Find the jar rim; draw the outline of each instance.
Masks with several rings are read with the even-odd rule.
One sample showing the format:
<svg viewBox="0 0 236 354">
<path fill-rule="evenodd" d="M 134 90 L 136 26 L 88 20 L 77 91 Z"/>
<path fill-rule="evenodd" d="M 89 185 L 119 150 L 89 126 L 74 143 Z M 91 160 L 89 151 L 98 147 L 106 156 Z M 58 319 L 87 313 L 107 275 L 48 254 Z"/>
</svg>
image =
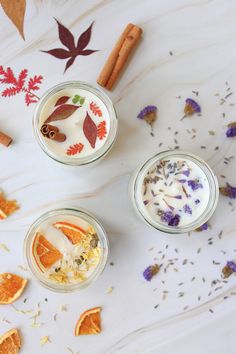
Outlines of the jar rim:
<svg viewBox="0 0 236 354">
<path fill-rule="evenodd" d="M 106 265 L 108 257 L 109 249 L 109 243 L 106 232 L 99 220 L 96 217 L 86 210 L 82 209 L 72 208 L 64 207 L 66 208 L 60 208 L 48 211 L 36 219 L 32 224 L 27 232 L 24 242 L 24 256 L 28 265 L 30 271 L 34 278 L 44 287 L 52 291 L 65 293 L 77 291 L 87 287 L 92 283 L 96 281 L 103 271 Z M 70 284 L 69 285 L 63 284 L 58 284 L 48 280 L 40 274 L 33 261 L 32 248 L 33 243 L 38 227 L 48 219 L 52 217 L 59 215 L 66 215 L 75 216 L 80 218 L 84 220 L 95 229 L 101 244 L 101 252 L 100 259 L 98 264 L 90 276 L 84 281 L 80 283 Z"/>
<path fill-rule="evenodd" d="M 48 156 L 54 160 L 64 165 L 75 166 L 81 166 L 90 164 L 98 160 L 103 158 L 111 149 L 116 139 L 118 127 L 118 121 L 116 111 L 114 106 L 111 100 L 108 96 L 103 90 L 83 81 L 65 81 L 54 86 L 47 90 L 42 96 L 36 106 L 33 117 L 33 128 L 34 134 L 38 143 L 40 147 L 44 152 Z M 58 92 L 63 89 L 68 88 L 66 87 L 80 88 L 92 93 L 100 99 L 104 104 L 109 114 L 110 120 L 110 128 L 105 142 L 103 146 L 96 151 L 89 155 L 84 157 L 66 157 L 60 156 L 53 152 L 48 146 L 45 142 L 40 132 L 39 124 L 40 114 L 43 107 L 45 103 L 50 97 Z"/>
<path fill-rule="evenodd" d="M 148 224 L 156 229 L 156 230 L 171 234 L 180 234 L 189 232 L 194 230 L 201 226 L 208 221 L 213 214 L 216 208 L 218 202 L 219 194 L 219 188 L 218 181 L 211 168 L 203 159 L 196 155 L 189 152 L 184 151 L 180 150 L 166 150 L 156 154 L 147 160 L 138 167 L 135 171 L 131 179 L 131 198 L 136 211 L 141 218 Z M 140 188 L 142 184 L 144 176 L 151 166 L 159 160 L 167 157 L 180 157 L 193 162 L 202 170 L 208 181 L 210 192 L 211 198 L 209 198 L 208 204 L 203 213 L 196 219 L 191 223 L 184 226 L 178 226 L 176 227 L 170 226 L 152 219 L 152 218 L 144 214 L 139 206 L 138 198 L 137 197 L 137 193 L 140 192 Z"/>
</svg>

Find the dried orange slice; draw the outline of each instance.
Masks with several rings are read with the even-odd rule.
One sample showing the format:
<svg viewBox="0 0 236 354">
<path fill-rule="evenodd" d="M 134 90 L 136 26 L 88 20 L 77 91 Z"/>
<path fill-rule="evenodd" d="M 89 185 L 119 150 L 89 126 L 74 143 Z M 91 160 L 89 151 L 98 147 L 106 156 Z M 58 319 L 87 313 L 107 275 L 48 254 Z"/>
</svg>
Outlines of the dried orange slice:
<svg viewBox="0 0 236 354">
<path fill-rule="evenodd" d="M 97 307 L 88 310 L 81 314 L 81 315 L 76 325 L 75 330 L 75 336 L 93 334 L 97 334 L 101 332 L 101 317 L 100 315 L 102 307 Z"/>
<path fill-rule="evenodd" d="M 6 200 L 3 193 L 1 191 L 0 194 L 0 220 L 6 218 L 16 210 L 20 208 L 15 200 Z"/>
<path fill-rule="evenodd" d="M 32 253 L 35 260 L 39 268 L 43 273 L 55 263 L 62 258 L 63 255 L 62 255 L 60 251 L 56 248 L 46 239 L 44 235 L 43 235 L 38 232 L 35 237 L 32 247 Z"/>
<path fill-rule="evenodd" d="M 19 350 L 21 346 L 21 339 L 19 333 L 17 329 L 12 329 L 0 337 L 0 354 L 18 354 Z"/>
<path fill-rule="evenodd" d="M 62 231 L 63 233 L 68 239 L 72 244 L 76 244 L 80 242 L 83 237 L 86 237 L 86 231 L 82 228 L 76 225 L 66 222 L 57 222 L 53 224 L 54 227 Z"/>
<path fill-rule="evenodd" d="M 2 273 L 4 274 L 0 274 L 0 304 L 9 304 L 13 302 L 20 297 L 27 283 L 27 280 L 21 277 L 14 274 L 8 273 Z"/>
</svg>

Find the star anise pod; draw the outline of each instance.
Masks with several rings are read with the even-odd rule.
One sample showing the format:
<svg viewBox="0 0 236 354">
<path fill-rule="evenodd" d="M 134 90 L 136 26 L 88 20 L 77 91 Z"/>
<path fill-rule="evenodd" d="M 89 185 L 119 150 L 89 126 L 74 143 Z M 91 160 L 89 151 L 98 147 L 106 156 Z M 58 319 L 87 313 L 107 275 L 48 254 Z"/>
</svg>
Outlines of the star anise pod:
<svg viewBox="0 0 236 354">
<path fill-rule="evenodd" d="M 80 35 L 78 39 L 77 44 L 75 44 L 75 40 L 73 35 L 68 28 L 63 25 L 56 19 L 55 19 L 58 25 L 59 38 L 61 42 L 67 49 L 61 48 L 57 48 L 46 51 L 41 51 L 51 55 L 59 59 L 69 59 L 66 64 L 64 72 L 73 64 L 77 56 L 87 56 L 99 50 L 95 50 L 87 49 L 86 48 L 90 41 L 92 32 L 93 23 Z"/>
</svg>

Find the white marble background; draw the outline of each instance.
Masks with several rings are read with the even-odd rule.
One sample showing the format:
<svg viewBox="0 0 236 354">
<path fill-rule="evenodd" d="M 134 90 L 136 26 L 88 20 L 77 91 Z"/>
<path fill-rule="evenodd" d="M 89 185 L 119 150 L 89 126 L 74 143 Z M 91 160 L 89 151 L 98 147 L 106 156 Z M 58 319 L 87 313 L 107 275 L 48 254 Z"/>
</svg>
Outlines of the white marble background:
<svg viewBox="0 0 236 354">
<path fill-rule="evenodd" d="M 236 259 L 235 247 L 235 215 L 226 198 L 221 198 L 216 212 L 211 221 L 212 229 L 204 233 L 176 236 L 159 233 L 145 225 L 133 212 L 128 199 L 128 183 L 130 175 L 137 165 L 158 151 L 175 146 L 175 137 L 181 148 L 197 154 L 206 159 L 217 175 L 224 174 L 229 182 L 236 185 L 235 159 L 228 165 L 224 165 L 224 158 L 235 154 L 235 141 L 225 139 L 225 127 L 228 122 L 235 120 L 235 95 L 231 96 L 222 106 L 219 99 L 225 96 L 227 87 L 236 90 L 236 1 L 228 0 L 120 0 L 82 1 L 70 0 L 38 1 L 28 0 L 25 24 L 25 43 L 20 37 L 16 30 L 0 8 L 0 64 L 11 67 L 17 73 L 26 67 L 30 74 L 42 74 L 44 78 L 39 94 L 54 85 L 66 80 L 83 80 L 94 84 L 101 68 L 116 39 L 129 21 L 139 25 L 144 29 L 143 39 L 124 74 L 113 92 L 109 94 L 115 104 L 119 116 L 120 126 L 117 143 L 112 151 L 102 163 L 89 169 L 64 169 L 51 161 L 41 152 L 34 139 L 31 124 L 34 106 L 26 107 L 21 95 L 11 98 L 0 98 L 0 128 L 16 138 L 14 144 L 9 148 L 0 147 L 0 185 L 10 198 L 17 199 L 21 206 L 20 210 L 0 224 L 0 241 L 9 247 L 10 253 L 0 250 L 0 271 L 15 272 L 30 279 L 28 288 L 15 305 L 20 310 L 35 309 L 40 301 L 41 315 L 37 321 L 46 323 L 38 328 L 31 328 L 30 314 L 17 313 L 11 306 L 1 306 L 0 311 L 0 334 L 13 327 L 20 328 L 24 340 L 22 354 L 56 353 L 60 354 L 69 353 L 68 346 L 74 353 L 85 354 L 165 354 L 169 353 L 186 354 L 236 354 L 236 306 L 235 301 L 236 279 L 233 275 L 227 283 L 221 283 L 211 288 L 211 281 L 220 277 L 221 269 L 227 260 Z M 42 213 L 61 206 L 83 207 L 94 213 L 103 223 L 107 231 L 111 246 L 109 262 L 114 262 L 114 267 L 108 264 L 102 276 L 94 285 L 79 293 L 69 294 L 54 294 L 40 287 L 30 275 L 17 267 L 24 264 L 23 253 L 23 241 L 29 225 Z M 53 17 L 57 18 L 77 36 L 95 20 L 94 28 L 90 47 L 101 51 L 88 57 L 79 57 L 71 68 L 63 75 L 65 62 L 40 52 L 59 46 L 57 27 Z M 93 306 L 102 306 L 103 332 L 97 336 L 74 337 L 73 330 L 80 313 Z M 160 259 L 165 254 L 164 264 L 171 258 L 178 257 L 176 273 L 171 266 L 165 274 L 163 270 L 149 284 L 142 278 L 142 272 L 146 266 Z M 137 112 L 147 104 L 157 104 L 160 115 L 154 129 L 155 137 L 150 136 L 148 126 L 136 119 Z M 180 121 L 186 97 L 195 97 L 191 90 L 199 91 L 198 101 L 202 107 L 202 116 Z M 41 347 L 39 341 L 45 335 L 49 335 L 52 342 Z M 186 129 L 196 129 L 196 138 L 187 133 Z M 62 304 L 68 304 L 68 312 L 59 311 Z M 113 285 L 114 291 L 107 295 L 107 289 Z M 208 130 L 215 130 L 216 136 L 209 135 Z M 164 301 L 162 291 L 169 291 Z M 177 297 L 180 291 L 184 291 L 184 297 Z M 54 313 L 58 313 L 57 322 L 53 320 Z M 214 245 L 207 245 L 210 237 Z M 182 266 L 185 257 L 189 262 Z M 223 230 L 222 239 L 217 236 Z M 213 260 L 221 264 L 213 266 Z M 6 324 L 4 318 L 12 322 Z M 174 131 L 180 132 L 174 137 Z M 217 286 L 223 287 L 214 291 Z M 220 184 L 225 182 L 220 178 Z"/>
</svg>

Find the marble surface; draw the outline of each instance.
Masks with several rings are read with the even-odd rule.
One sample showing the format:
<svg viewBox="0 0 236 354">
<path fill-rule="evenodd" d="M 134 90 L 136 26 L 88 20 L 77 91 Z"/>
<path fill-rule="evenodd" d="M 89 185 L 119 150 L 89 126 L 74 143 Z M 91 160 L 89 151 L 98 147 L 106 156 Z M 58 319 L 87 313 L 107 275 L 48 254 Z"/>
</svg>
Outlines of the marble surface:
<svg viewBox="0 0 236 354">
<path fill-rule="evenodd" d="M 26 67 L 32 75 L 43 75 L 44 79 L 39 91 L 39 95 L 52 86 L 66 80 L 82 80 L 94 84 L 101 68 L 116 39 L 128 22 L 132 22 L 143 27 L 143 39 L 114 91 L 109 94 L 115 105 L 119 119 L 119 134 L 114 148 L 100 164 L 88 169 L 65 169 L 48 159 L 37 145 L 33 135 L 31 122 L 35 105 L 26 107 L 22 94 L 9 98 L 0 97 L 0 128 L 14 137 L 14 144 L 8 148 L 0 147 L 0 186 L 10 197 L 19 201 L 22 208 L 0 224 L 0 242 L 8 246 L 10 253 L 0 249 L 0 272 L 14 272 L 28 278 L 29 284 L 24 294 L 14 305 L 21 310 L 35 310 L 40 301 L 41 314 L 37 321 L 43 325 L 32 329 L 30 318 L 35 312 L 23 314 L 15 311 L 12 306 L 1 306 L 0 311 L 0 334 L 13 327 L 19 328 L 23 337 L 22 354 L 56 353 L 103 354 L 165 354 L 169 353 L 186 354 L 236 354 L 235 328 L 236 324 L 236 279 L 233 275 L 226 284 L 221 281 L 221 270 L 227 260 L 236 259 L 235 247 L 235 211 L 227 198 L 221 197 L 216 211 L 211 221 L 212 228 L 207 232 L 176 236 L 159 233 L 145 225 L 135 214 L 128 198 L 128 184 L 131 173 L 138 165 L 153 154 L 176 145 L 202 157 L 210 164 L 223 185 L 225 180 L 235 185 L 235 159 L 226 165 L 223 158 L 235 155 L 235 140 L 225 138 L 226 124 L 235 119 L 235 94 L 231 95 L 221 106 L 220 99 L 236 88 L 236 2 L 219 0 L 154 0 L 48 1 L 28 0 L 25 22 L 25 43 L 0 8 L 1 27 L 0 38 L 1 65 L 11 67 L 17 74 Z M 111 247 L 108 265 L 102 275 L 94 285 L 78 293 L 70 294 L 55 294 L 41 287 L 29 274 L 18 267 L 25 264 L 23 256 L 23 241 L 30 224 L 44 212 L 62 206 L 82 207 L 94 213 L 102 222 L 107 231 Z M 75 64 L 63 75 L 65 62 L 41 52 L 59 46 L 57 27 L 53 17 L 57 18 L 77 36 L 95 20 L 90 48 L 101 50 L 90 56 L 77 58 Z M 102 306 L 103 332 L 97 336 L 74 337 L 73 330 L 80 313 L 93 306 Z M 137 112 L 147 104 L 157 104 L 159 111 L 154 128 L 154 138 L 145 122 L 136 120 Z M 196 98 L 202 107 L 202 115 L 179 121 L 183 114 L 184 100 L 188 97 Z M 142 272 L 146 266 L 155 262 L 163 263 L 162 271 L 149 283 L 143 279 Z M 49 335 L 51 342 L 42 347 L 39 339 Z M 164 271 L 169 259 L 178 258 L 175 264 Z M 220 279 L 216 285 L 210 286 L 213 279 Z M 107 294 L 108 287 L 114 287 L 113 293 Z M 61 305 L 66 305 L 68 311 L 61 311 Z M 214 130 L 216 135 L 210 135 L 208 130 Z M 191 91 L 199 91 L 198 97 Z M 57 320 L 52 319 L 57 312 Z M 179 292 L 185 295 L 179 298 Z"/>
</svg>

